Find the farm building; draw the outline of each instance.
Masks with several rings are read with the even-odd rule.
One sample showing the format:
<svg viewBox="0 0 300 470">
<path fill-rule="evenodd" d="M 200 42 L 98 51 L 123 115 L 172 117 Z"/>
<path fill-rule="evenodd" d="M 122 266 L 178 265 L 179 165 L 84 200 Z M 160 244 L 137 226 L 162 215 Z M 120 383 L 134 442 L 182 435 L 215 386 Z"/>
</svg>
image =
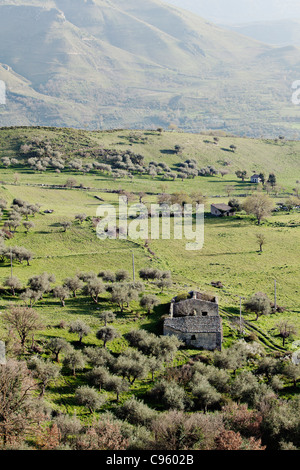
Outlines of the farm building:
<svg viewBox="0 0 300 470">
<path fill-rule="evenodd" d="M 260 176 L 256 174 L 255 174 L 251 176 L 251 183 L 256 183 L 256 184 L 261 182 L 262 181 Z"/>
<path fill-rule="evenodd" d="M 175 297 L 171 302 L 170 309 L 170 316 L 164 322 L 164 335 L 175 335 L 188 346 L 196 349 L 215 350 L 221 350 L 223 336 L 222 331 L 222 321 L 219 312 L 218 301 L 217 297 L 211 296 L 197 292 L 191 292 L 188 299 L 179 300 Z"/>
<path fill-rule="evenodd" d="M 211 213 L 212 215 L 220 217 L 225 216 L 233 216 L 234 214 L 234 209 L 230 206 L 226 204 L 212 204 L 211 207 Z"/>
</svg>

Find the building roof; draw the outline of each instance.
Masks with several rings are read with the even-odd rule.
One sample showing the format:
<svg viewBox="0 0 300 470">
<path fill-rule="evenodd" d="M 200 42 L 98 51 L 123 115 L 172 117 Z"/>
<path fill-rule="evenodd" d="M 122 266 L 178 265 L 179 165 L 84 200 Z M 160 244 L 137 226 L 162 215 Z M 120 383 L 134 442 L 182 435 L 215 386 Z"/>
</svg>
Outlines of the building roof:
<svg viewBox="0 0 300 470">
<path fill-rule="evenodd" d="M 203 293 L 195 291 L 191 291 L 190 294 L 191 294 L 191 298 L 194 298 L 198 300 L 210 302 L 218 304 L 218 297 L 214 295 L 206 293 Z"/>
<path fill-rule="evenodd" d="M 187 316 L 189 317 L 185 317 L 167 318 L 164 323 L 164 326 L 169 327 L 175 330 L 179 331 L 183 333 L 214 333 L 222 331 L 222 322 L 220 316 L 195 317 Z"/>
<path fill-rule="evenodd" d="M 260 176 L 261 175 L 255 174 L 250 177 L 252 178 L 260 178 Z"/>
<path fill-rule="evenodd" d="M 231 211 L 233 208 L 230 206 L 226 204 L 221 203 L 219 204 L 212 204 L 211 206 L 221 211 Z"/>
</svg>

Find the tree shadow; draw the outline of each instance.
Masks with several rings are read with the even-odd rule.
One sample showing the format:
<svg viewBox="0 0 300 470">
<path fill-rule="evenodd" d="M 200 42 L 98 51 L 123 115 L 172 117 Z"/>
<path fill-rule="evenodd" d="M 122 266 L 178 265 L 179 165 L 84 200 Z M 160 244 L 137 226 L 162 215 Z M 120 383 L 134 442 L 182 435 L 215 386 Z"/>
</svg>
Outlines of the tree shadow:
<svg viewBox="0 0 300 470">
<path fill-rule="evenodd" d="M 162 149 L 164 150 L 160 150 L 161 155 L 162 154 L 173 155 L 177 153 L 175 150 L 169 149 Z"/>
<path fill-rule="evenodd" d="M 220 147 L 221 150 L 227 152 L 232 153 L 236 153 L 232 150 L 227 148 Z"/>
<path fill-rule="evenodd" d="M 214 253 L 208 254 L 204 254 L 201 256 L 206 257 L 215 257 L 231 255 L 231 256 L 238 255 L 243 255 L 256 253 L 256 251 L 250 250 L 251 251 L 247 251 L 231 252 Z"/>
<path fill-rule="evenodd" d="M 167 315 L 168 316 L 170 303 L 169 302 L 164 304 L 159 304 L 158 306 L 154 307 L 153 311 L 148 317 L 150 322 L 141 326 L 141 329 L 145 330 L 149 333 L 153 333 L 162 335 L 163 333 L 163 317 Z"/>
</svg>

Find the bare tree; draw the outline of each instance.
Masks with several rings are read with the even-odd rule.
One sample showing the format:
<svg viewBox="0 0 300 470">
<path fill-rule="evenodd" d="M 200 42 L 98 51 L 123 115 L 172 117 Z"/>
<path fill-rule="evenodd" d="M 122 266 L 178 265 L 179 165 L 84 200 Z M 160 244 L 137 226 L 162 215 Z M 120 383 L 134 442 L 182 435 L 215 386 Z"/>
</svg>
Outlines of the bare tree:
<svg viewBox="0 0 300 470">
<path fill-rule="evenodd" d="M 285 345 L 285 341 L 290 337 L 296 334 L 297 334 L 297 330 L 295 326 L 296 325 L 291 324 L 288 320 L 281 320 L 277 325 L 277 327 L 279 331 L 279 335 L 282 337 L 283 341 L 283 348 Z"/>
<path fill-rule="evenodd" d="M 19 437 L 30 431 L 37 424 L 40 417 L 34 403 L 32 395 L 37 386 L 28 369 L 25 362 L 22 362 L 9 360 L 6 365 L 1 366 L 0 383 L 0 438 L 3 442 L 5 446 L 9 439 Z"/>
<path fill-rule="evenodd" d="M 10 308 L 3 316 L 4 321 L 7 325 L 15 330 L 18 334 L 20 338 L 22 350 L 24 351 L 26 341 L 29 335 L 34 331 L 42 329 L 43 326 L 39 316 L 34 310 L 30 308 L 24 307 L 15 306 Z"/>
</svg>

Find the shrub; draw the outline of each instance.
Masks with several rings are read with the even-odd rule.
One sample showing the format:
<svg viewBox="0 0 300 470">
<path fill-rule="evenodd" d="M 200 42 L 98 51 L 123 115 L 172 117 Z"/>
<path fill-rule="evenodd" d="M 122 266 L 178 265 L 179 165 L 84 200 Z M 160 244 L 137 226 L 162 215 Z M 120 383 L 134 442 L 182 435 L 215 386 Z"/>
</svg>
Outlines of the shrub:
<svg viewBox="0 0 300 470">
<path fill-rule="evenodd" d="M 78 388 L 77 389 L 75 393 L 75 398 L 78 403 L 84 406 L 92 413 L 95 411 L 100 409 L 103 405 L 105 401 L 105 400 L 104 396 L 99 394 L 95 389 L 88 386 L 82 386 Z"/>
<path fill-rule="evenodd" d="M 149 426 L 156 415 L 156 412 L 147 406 L 143 401 L 138 399 L 133 396 L 129 399 L 121 406 L 116 409 L 116 414 L 120 419 L 127 420 L 129 423 L 137 425 Z"/>
<path fill-rule="evenodd" d="M 183 410 L 191 405 L 191 403 L 184 389 L 178 385 L 174 382 L 169 382 L 162 380 L 154 386 L 150 392 L 151 396 L 163 403 L 166 408 L 171 409 Z"/>
</svg>

